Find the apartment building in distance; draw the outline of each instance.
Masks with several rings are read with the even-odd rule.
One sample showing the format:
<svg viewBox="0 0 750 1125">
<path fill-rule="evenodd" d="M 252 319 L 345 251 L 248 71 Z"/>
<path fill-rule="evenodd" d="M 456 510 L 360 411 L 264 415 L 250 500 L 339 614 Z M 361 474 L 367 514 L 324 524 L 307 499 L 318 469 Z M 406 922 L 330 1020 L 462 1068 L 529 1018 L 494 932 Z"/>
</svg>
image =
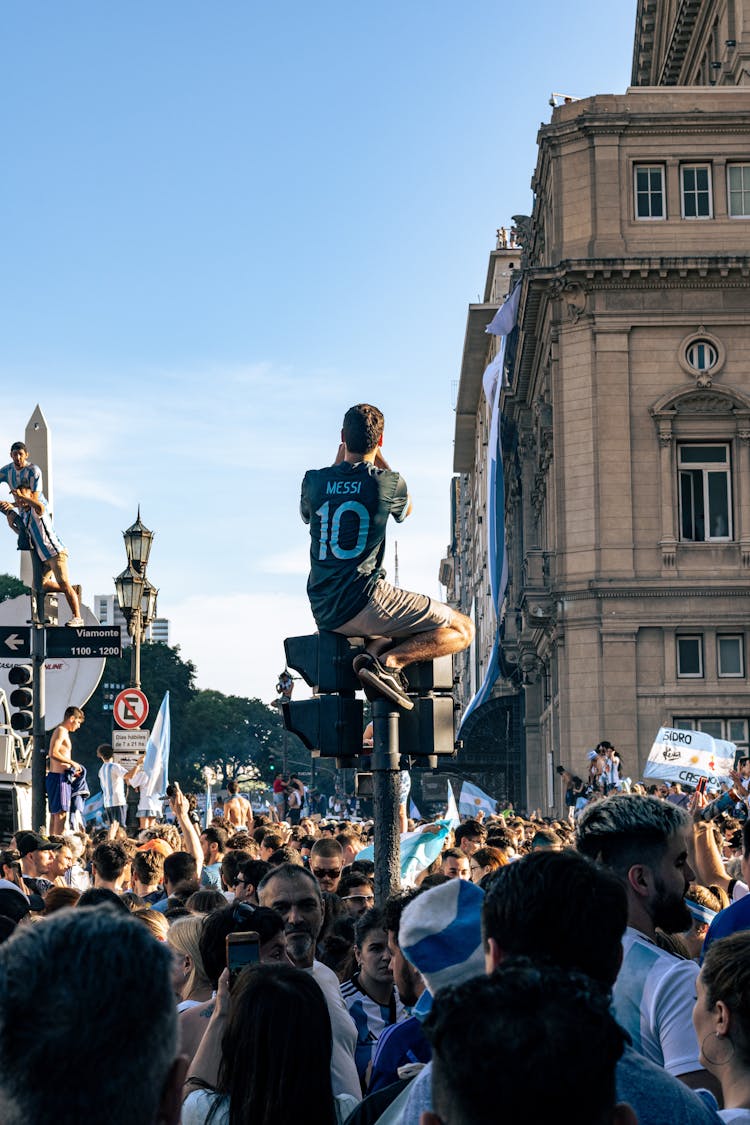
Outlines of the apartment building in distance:
<svg viewBox="0 0 750 1125">
<path fill-rule="evenodd" d="M 750 0 L 699 3 L 688 0 L 640 0 L 636 20 L 632 86 L 622 95 L 599 95 L 559 106 L 539 132 L 533 214 L 516 222 L 523 255 L 516 281 L 521 287 L 517 328 L 508 341 L 502 397 L 506 535 L 509 555 L 502 675 L 467 731 L 463 756 L 490 785 L 494 753 L 494 792 L 528 808 L 561 809 L 560 763 L 584 774 L 587 750 L 606 737 L 620 749 L 627 775 L 638 779 L 659 725 L 701 729 L 746 748 L 750 745 L 748 646 L 750 635 L 750 98 Z M 487 413 L 480 372 L 493 355 L 478 331 L 467 333 L 457 405 L 452 545 L 442 571 L 454 602 L 475 616 L 476 650 L 457 664 L 464 704 L 483 675 L 494 634 L 487 603 L 484 471 Z"/>
</svg>

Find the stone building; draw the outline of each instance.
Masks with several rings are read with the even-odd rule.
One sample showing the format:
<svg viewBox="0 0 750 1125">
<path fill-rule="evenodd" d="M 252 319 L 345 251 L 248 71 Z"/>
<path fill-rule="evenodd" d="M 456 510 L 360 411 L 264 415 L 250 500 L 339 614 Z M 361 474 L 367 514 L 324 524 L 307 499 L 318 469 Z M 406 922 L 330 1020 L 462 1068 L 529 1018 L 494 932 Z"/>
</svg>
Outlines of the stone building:
<svg viewBox="0 0 750 1125">
<path fill-rule="evenodd" d="M 746 749 L 750 743 L 747 649 L 750 567 L 750 99 L 741 87 L 748 75 L 737 63 L 750 43 L 750 2 L 718 4 L 641 1 L 637 17 L 633 85 L 625 94 L 597 96 L 559 106 L 539 134 L 532 217 L 518 224 L 523 253 L 517 337 L 509 340 L 502 400 L 509 577 L 503 647 L 505 667 L 487 707 L 480 756 L 494 752 L 502 762 L 495 787 L 525 807 L 561 808 L 561 789 L 553 768 L 560 763 L 585 772 L 587 750 L 606 737 L 619 747 L 628 775 L 638 778 L 659 725 L 697 727 Z M 478 623 L 476 650 L 458 666 L 465 703 L 486 665 L 492 624 L 486 623 L 482 482 L 487 409 L 481 390 L 481 369 L 491 356 L 475 307 L 471 307 L 457 404 L 453 544 L 442 571 L 454 580 L 453 597 Z M 475 751 L 469 731 L 464 754 L 470 762 Z"/>
</svg>

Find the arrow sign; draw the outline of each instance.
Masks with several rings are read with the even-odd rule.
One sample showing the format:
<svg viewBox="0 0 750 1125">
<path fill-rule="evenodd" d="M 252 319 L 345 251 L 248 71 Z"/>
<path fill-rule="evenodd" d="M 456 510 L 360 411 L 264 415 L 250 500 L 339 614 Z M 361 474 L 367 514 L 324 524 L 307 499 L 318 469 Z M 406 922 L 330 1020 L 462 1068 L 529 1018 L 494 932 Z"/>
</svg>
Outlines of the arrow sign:
<svg viewBox="0 0 750 1125">
<path fill-rule="evenodd" d="M 116 723 L 123 729 L 136 729 L 141 726 L 148 714 L 149 707 L 147 699 L 143 692 L 134 688 L 123 689 L 116 697 L 113 706 L 113 716 Z"/>
<path fill-rule="evenodd" d="M 29 657 L 31 653 L 31 630 L 28 628 L 8 626 L 0 626 L 0 653 L 6 657 L 10 655 L 21 657 Z"/>
</svg>

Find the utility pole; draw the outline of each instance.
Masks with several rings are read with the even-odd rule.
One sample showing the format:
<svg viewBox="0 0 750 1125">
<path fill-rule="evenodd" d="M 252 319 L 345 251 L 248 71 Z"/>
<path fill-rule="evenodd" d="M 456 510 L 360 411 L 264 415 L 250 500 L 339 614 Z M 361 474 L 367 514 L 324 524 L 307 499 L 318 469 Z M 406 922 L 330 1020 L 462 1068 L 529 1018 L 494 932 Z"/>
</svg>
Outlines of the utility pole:
<svg viewBox="0 0 750 1125">
<path fill-rule="evenodd" d="M 29 552 L 32 567 L 31 616 L 33 678 L 32 767 L 32 823 L 35 830 L 45 834 L 46 826 L 46 739 L 45 722 L 46 712 L 45 689 L 45 663 L 46 653 L 45 630 L 45 596 L 42 584 L 42 563 L 33 547 Z"/>
<path fill-rule="evenodd" d="M 374 811 L 374 879 L 376 903 L 380 908 L 390 896 L 398 891 L 401 884 L 400 864 L 399 785 L 399 711 L 397 706 L 388 699 L 379 698 L 372 701 L 373 725 L 373 749 L 372 760 Z"/>
</svg>

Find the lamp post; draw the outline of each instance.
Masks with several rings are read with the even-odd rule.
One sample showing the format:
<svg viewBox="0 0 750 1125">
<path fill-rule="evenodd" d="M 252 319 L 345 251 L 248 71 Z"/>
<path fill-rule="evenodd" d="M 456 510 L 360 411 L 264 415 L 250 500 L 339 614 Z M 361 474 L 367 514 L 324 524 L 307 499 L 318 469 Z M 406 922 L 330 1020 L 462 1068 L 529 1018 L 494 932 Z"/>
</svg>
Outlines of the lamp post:
<svg viewBox="0 0 750 1125">
<path fill-rule="evenodd" d="M 146 568 L 154 534 L 142 524 L 139 508 L 136 520 L 123 534 L 128 562 L 127 567 L 114 579 L 118 603 L 127 625 L 128 632 L 132 639 L 131 654 L 131 687 L 140 689 L 140 649 L 146 630 L 156 616 L 158 590 L 146 577 Z"/>
</svg>

